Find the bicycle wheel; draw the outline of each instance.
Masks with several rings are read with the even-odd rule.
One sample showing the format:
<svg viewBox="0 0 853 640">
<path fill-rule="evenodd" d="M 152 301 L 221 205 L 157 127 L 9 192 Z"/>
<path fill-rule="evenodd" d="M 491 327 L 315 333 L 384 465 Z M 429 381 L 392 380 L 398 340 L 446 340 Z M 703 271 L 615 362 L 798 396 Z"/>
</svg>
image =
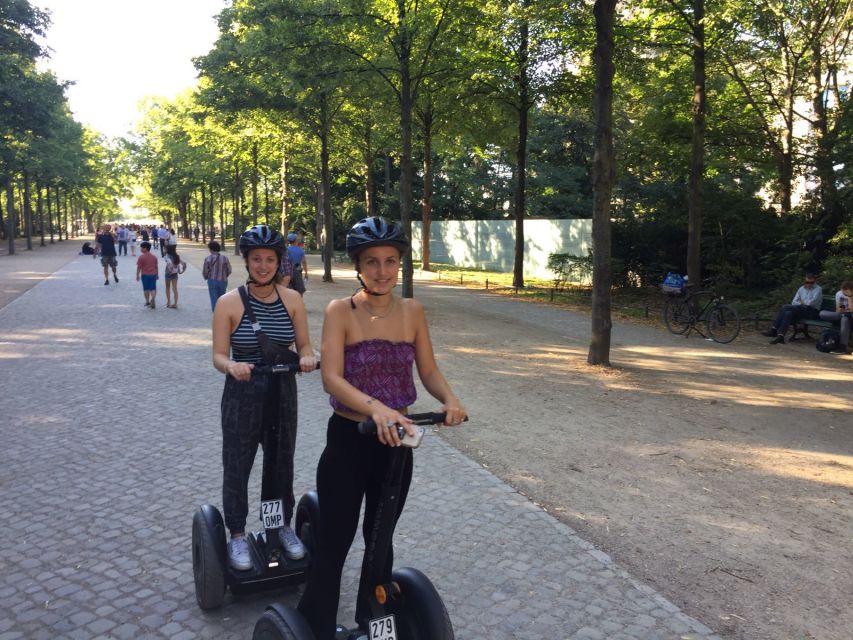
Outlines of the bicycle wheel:
<svg viewBox="0 0 853 640">
<path fill-rule="evenodd" d="M 706 320 L 706 327 L 709 335 L 716 342 L 725 344 L 734 340 L 740 332 L 740 321 L 736 311 L 731 307 L 725 304 L 718 304 L 709 311 Z"/>
<path fill-rule="evenodd" d="M 685 333 L 691 325 L 690 315 L 690 306 L 686 300 L 681 298 L 671 298 L 665 303 L 664 310 L 664 320 L 668 330 L 674 334 L 680 335 Z"/>
</svg>

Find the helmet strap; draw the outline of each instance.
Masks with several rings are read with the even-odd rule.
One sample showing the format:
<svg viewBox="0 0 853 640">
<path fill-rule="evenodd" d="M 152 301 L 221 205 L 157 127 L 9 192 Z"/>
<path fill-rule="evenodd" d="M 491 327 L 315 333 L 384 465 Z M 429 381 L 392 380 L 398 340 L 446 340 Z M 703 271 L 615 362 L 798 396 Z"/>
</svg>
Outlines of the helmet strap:
<svg viewBox="0 0 853 640">
<path fill-rule="evenodd" d="M 382 293 L 378 293 L 370 290 L 365 284 L 361 278 L 360 274 L 357 274 L 357 278 L 362 287 L 362 289 L 366 294 L 374 296 L 378 296 L 385 295 L 391 292 Z"/>
</svg>

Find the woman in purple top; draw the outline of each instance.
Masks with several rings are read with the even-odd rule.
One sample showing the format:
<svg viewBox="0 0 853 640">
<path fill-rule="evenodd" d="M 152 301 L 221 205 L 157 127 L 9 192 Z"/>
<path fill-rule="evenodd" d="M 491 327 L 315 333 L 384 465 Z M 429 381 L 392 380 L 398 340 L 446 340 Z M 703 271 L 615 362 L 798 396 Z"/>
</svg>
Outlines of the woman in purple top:
<svg viewBox="0 0 853 640">
<path fill-rule="evenodd" d="M 327 444 L 318 465 L 317 482 L 320 508 L 317 547 L 308 582 L 298 608 L 312 628 L 316 640 L 333 640 L 343 564 L 356 533 L 362 501 L 366 499 L 364 529 L 365 541 L 372 528 L 380 490 L 393 449 L 401 444 L 395 425 L 402 425 L 411 436 L 416 433 L 405 413 L 416 398 L 412 367 L 416 365 L 420 379 L 429 393 L 441 402 L 447 425 L 459 425 L 467 414 L 437 366 L 422 305 L 414 300 L 394 296 L 402 254 L 409 248 L 409 241 L 396 224 L 374 217 L 359 221 L 347 235 L 347 252 L 354 263 L 362 288 L 351 297 L 331 301 L 326 310 L 322 338 L 322 379 L 334 411 L 327 428 Z M 412 474 L 412 451 L 406 448 L 404 473 L 397 516 L 402 511 Z M 376 438 L 358 435 L 356 423 L 371 417 L 378 426 Z M 362 620 L 366 581 L 361 581 L 355 618 Z M 390 581 L 393 557 L 385 563 Z"/>
</svg>

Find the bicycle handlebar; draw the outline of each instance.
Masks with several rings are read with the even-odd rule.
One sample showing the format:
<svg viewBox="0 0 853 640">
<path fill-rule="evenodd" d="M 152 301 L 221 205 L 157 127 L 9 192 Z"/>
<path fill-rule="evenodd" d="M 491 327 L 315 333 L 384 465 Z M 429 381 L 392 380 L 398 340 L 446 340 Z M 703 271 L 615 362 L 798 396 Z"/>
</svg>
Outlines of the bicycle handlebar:
<svg viewBox="0 0 853 640">
<path fill-rule="evenodd" d="M 252 369 L 252 373 L 267 374 L 294 374 L 301 371 L 299 363 L 289 363 L 287 364 L 257 365 Z M 316 369 L 320 369 L 320 360 L 316 360 Z"/>
<path fill-rule="evenodd" d="M 443 423 L 446 418 L 446 412 L 426 412 L 428 413 L 414 414 L 407 416 L 415 425 L 433 425 Z M 376 435 L 377 425 L 371 417 L 366 420 L 358 423 L 358 430 L 361 435 Z M 398 425 L 398 434 L 402 437 L 404 430 L 402 426 Z M 463 420 L 468 421 L 467 415 Z"/>
</svg>

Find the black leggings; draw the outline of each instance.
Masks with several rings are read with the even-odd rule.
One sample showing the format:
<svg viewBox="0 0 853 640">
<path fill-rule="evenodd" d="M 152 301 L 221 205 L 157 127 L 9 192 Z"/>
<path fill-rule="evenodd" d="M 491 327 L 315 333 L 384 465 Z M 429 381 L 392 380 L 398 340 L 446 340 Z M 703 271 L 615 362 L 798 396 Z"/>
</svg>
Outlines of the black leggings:
<svg viewBox="0 0 853 640">
<path fill-rule="evenodd" d="M 367 544 L 387 467 L 391 454 L 405 455 L 402 483 L 395 523 L 403 509 L 412 477 L 412 450 L 397 451 L 379 442 L 375 436 L 363 436 L 357 433 L 355 422 L 335 414 L 329 420 L 327 431 L 327 444 L 318 464 L 317 477 L 320 510 L 319 537 L 306 588 L 298 607 L 312 629 L 316 640 L 333 640 L 339 600 L 342 569 L 356 532 L 362 500 L 366 498 L 365 515 L 362 531 Z M 366 596 L 365 590 L 373 588 L 361 580 L 357 602 L 356 619 L 362 619 L 368 613 L 361 609 Z M 389 581 L 393 562 L 393 550 L 389 547 L 384 582 Z"/>
<path fill-rule="evenodd" d="M 275 477 L 271 479 L 270 495 L 264 499 L 283 498 L 285 523 L 290 524 L 294 508 L 293 479 L 293 463 L 297 426 L 297 402 L 295 378 L 291 375 L 274 375 L 256 374 L 248 381 L 243 382 L 227 375 L 221 403 L 222 425 L 223 505 L 225 524 L 231 533 L 244 531 L 248 512 L 248 483 L 259 443 L 263 445 L 265 430 L 271 426 L 281 430 L 276 453 L 277 465 Z"/>
</svg>

